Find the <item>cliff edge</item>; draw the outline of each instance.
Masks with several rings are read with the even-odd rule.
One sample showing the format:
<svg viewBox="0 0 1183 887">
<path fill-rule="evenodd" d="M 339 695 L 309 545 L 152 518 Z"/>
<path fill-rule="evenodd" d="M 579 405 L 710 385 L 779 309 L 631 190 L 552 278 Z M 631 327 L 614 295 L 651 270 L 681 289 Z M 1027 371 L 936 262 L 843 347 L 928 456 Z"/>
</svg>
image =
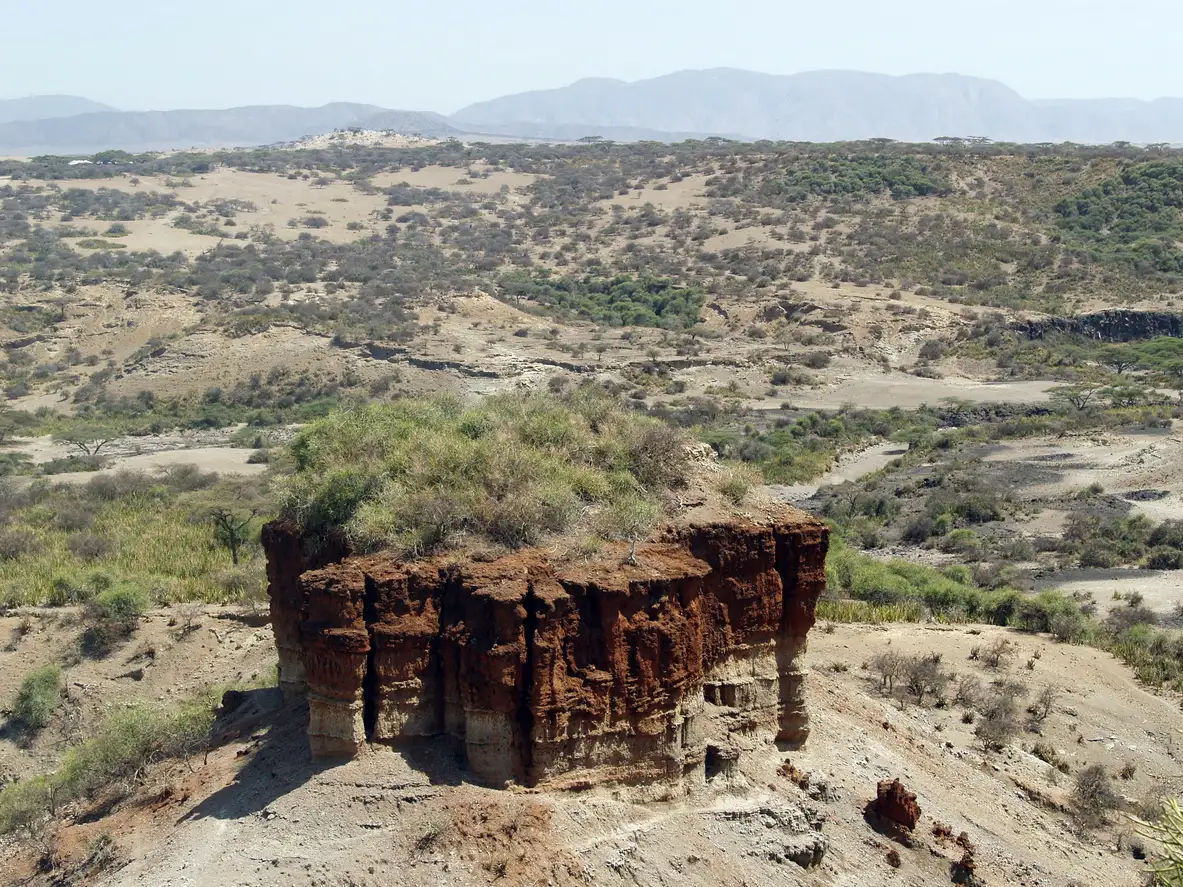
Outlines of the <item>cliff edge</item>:
<svg viewBox="0 0 1183 887">
<path fill-rule="evenodd" d="M 451 738 L 461 746 L 472 777 L 488 784 L 550 785 L 679 783 L 690 787 L 735 773 L 740 758 L 776 740 L 798 746 L 808 735 L 801 660 L 824 582 L 828 528 L 802 513 L 786 512 L 770 523 L 727 522 L 669 527 L 657 541 L 639 545 L 635 564 L 614 548 L 593 562 L 552 564 L 541 550 L 523 550 L 488 562 L 444 556 L 412 562 L 331 551 L 309 559 L 297 528 L 278 521 L 264 528 L 273 626 L 279 655 L 281 685 L 288 697 L 308 697 L 310 750 L 316 756 L 354 756 L 369 742 L 402 744 Z"/>
</svg>

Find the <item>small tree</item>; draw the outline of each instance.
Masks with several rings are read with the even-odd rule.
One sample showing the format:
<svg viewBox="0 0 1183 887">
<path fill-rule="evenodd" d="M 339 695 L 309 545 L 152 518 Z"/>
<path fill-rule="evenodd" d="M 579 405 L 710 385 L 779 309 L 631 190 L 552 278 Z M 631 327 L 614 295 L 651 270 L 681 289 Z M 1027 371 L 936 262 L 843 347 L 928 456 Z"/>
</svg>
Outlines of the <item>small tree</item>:
<svg viewBox="0 0 1183 887">
<path fill-rule="evenodd" d="M 1073 814 L 1083 825 L 1092 827 L 1100 825 L 1107 821 L 1108 813 L 1117 807 L 1119 799 L 1108 773 L 1102 765 L 1097 764 L 1085 768 L 1077 773 L 1072 794 Z"/>
<path fill-rule="evenodd" d="M 236 478 L 224 480 L 204 491 L 192 519 L 209 523 L 213 527 L 216 539 L 230 551 L 233 565 L 238 565 L 242 550 L 251 540 L 256 519 L 267 511 L 267 503 L 259 480 L 255 478 Z"/>
<path fill-rule="evenodd" d="M 77 426 L 56 436 L 55 439 L 79 450 L 84 455 L 88 457 L 97 457 L 102 449 L 116 439 L 119 435 L 111 428 L 106 426 L 86 424 Z"/>
<path fill-rule="evenodd" d="M 987 668 L 996 669 L 1005 667 L 1014 654 L 1014 646 L 1007 638 L 1000 638 L 980 652 L 981 661 Z"/>
<path fill-rule="evenodd" d="M 889 694 L 893 693 L 895 681 L 900 677 L 904 670 L 904 658 L 893 650 L 875 655 L 870 662 L 870 668 L 879 675 L 882 689 L 886 690 Z"/>
<path fill-rule="evenodd" d="M 629 542 L 629 551 L 626 562 L 632 565 L 637 565 L 636 547 L 638 542 L 645 538 L 656 527 L 661 517 L 661 509 L 657 503 L 636 495 L 628 495 L 609 505 L 600 516 L 601 530 L 606 537 Z"/>
<path fill-rule="evenodd" d="M 1104 348 L 1100 355 L 1100 363 L 1120 375 L 1137 366 L 1141 357 L 1134 349 L 1127 345 L 1109 345 Z"/>
<path fill-rule="evenodd" d="M 905 674 L 908 691 L 914 696 L 917 705 L 922 705 L 925 697 L 930 695 L 941 698 L 949 682 L 949 676 L 941 669 L 939 661 L 934 655 L 914 656 L 907 660 Z"/>
<path fill-rule="evenodd" d="M 258 515 L 258 509 L 253 507 L 245 510 L 239 510 L 229 506 L 216 506 L 208 508 L 208 516 L 215 529 L 215 534 L 220 542 L 230 550 L 233 565 L 238 565 L 240 550 L 249 538 L 249 530 L 252 522 Z"/>
<path fill-rule="evenodd" d="M 1048 684 L 1040 693 L 1029 708 L 1028 712 L 1036 725 L 1042 724 L 1050 714 L 1059 695 L 1059 691 L 1054 687 Z"/>
<path fill-rule="evenodd" d="M 1066 404 L 1079 411 L 1086 409 L 1100 390 L 1099 386 L 1073 385 L 1069 386 L 1060 386 L 1050 390 L 1050 395 L 1054 401 Z"/>
</svg>

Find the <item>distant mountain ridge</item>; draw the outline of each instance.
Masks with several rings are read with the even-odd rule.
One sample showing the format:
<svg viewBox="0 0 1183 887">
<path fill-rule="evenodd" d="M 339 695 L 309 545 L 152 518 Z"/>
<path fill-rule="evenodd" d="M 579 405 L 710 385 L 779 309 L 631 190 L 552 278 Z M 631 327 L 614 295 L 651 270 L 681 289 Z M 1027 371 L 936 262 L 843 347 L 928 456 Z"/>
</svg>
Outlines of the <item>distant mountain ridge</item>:
<svg viewBox="0 0 1183 887">
<path fill-rule="evenodd" d="M 433 137 L 574 140 L 591 135 L 621 141 L 647 139 L 673 141 L 704 136 L 824 142 L 882 138 L 921 142 L 944 136 L 981 137 L 1013 142 L 1146 143 L 1183 143 L 1183 99 L 1029 100 L 1000 82 L 954 74 L 882 75 L 848 71 L 819 71 L 790 75 L 771 75 L 735 69 L 687 70 L 636 82 L 599 78 L 581 80 L 567 87 L 516 94 L 470 105 L 450 117 L 435 113 L 391 110 L 368 104 L 336 103 L 317 108 L 268 105 L 215 110 L 117 111 L 75 96 L 46 96 L 0 101 L 0 153 L 87 153 L 114 148 L 134 151 L 253 146 L 288 142 L 342 128 L 380 129 Z"/>
<path fill-rule="evenodd" d="M 704 133 L 735 133 L 749 139 L 831 141 L 885 138 L 907 141 L 927 141 L 944 136 L 980 136 L 1002 141 L 1109 143 L 1115 141 L 1150 142 L 1183 142 L 1183 99 L 1161 99 L 1153 102 L 1125 99 L 1031 101 L 1000 82 L 954 74 L 921 74 L 894 76 L 847 71 L 819 71 L 790 75 L 771 75 L 735 69 L 720 68 L 679 72 L 633 83 L 601 78 L 583 80 L 563 88 L 522 93 L 471 105 L 458 111 L 451 120 L 463 129 L 492 124 L 545 127 L 590 125 Z"/>
<path fill-rule="evenodd" d="M 115 111 L 111 107 L 85 98 L 63 95 L 42 95 L 0 101 L 0 124 L 16 121 L 31 121 L 70 116 L 92 112 Z"/>
</svg>

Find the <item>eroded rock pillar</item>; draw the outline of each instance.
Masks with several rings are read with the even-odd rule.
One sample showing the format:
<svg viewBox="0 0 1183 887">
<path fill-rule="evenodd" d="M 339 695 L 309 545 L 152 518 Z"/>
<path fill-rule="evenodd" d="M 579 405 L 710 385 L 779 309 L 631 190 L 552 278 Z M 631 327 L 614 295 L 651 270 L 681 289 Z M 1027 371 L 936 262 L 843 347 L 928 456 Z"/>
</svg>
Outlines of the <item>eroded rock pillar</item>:
<svg viewBox="0 0 1183 887">
<path fill-rule="evenodd" d="M 776 639 L 776 658 L 779 677 L 778 726 L 777 740 L 795 748 L 805 743 L 809 734 L 809 719 L 803 684 L 807 673 L 804 663 L 808 633 L 815 623 L 817 602 L 826 587 L 825 560 L 828 548 L 828 530 L 820 524 L 807 524 L 798 526 L 780 526 L 775 529 L 777 570 L 780 574 L 784 590 L 781 630 Z"/>
</svg>

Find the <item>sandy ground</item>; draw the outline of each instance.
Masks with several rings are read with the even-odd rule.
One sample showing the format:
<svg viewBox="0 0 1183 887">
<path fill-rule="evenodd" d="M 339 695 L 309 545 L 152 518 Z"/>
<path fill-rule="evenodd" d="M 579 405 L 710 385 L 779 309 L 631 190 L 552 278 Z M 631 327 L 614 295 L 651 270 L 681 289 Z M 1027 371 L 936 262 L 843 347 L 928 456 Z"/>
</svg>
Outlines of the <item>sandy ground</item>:
<svg viewBox="0 0 1183 887">
<path fill-rule="evenodd" d="M 112 474 L 126 470 L 152 473 L 180 464 L 194 465 L 202 471 L 223 474 L 248 475 L 260 474 L 267 470 L 267 464 L 251 464 L 246 461 L 252 451 L 247 449 L 207 447 L 198 447 L 190 449 L 168 451 L 117 458 L 109 466 L 94 472 L 68 472 L 52 476 L 55 481 L 66 483 L 85 483 L 95 476 Z"/>
<path fill-rule="evenodd" d="M 1038 438 L 1000 443 L 985 461 L 1030 464 L 1052 469 L 1060 476 L 1052 483 L 1033 485 L 1023 492 L 1031 498 L 1051 497 L 1075 493 L 1095 483 L 1100 484 L 1106 493 L 1121 495 L 1129 501 L 1133 512 L 1143 514 L 1155 521 L 1183 518 L 1183 430 L 1177 427 L 1171 431 L 1124 434 L 1102 432 L 1076 435 L 1061 439 Z M 1147 500 L 1127 496 L 1144 491 L 1156 491 L 1164 495 L 1159 499 Z"/>
<path fill-rule="evenodd" d="M 1057 383 L 1037 381 L 987 383 L 966 379 L 950 378 L 935 380 L 899 373 L 850 379 L 820 389 L 794 392 L 786 398 L 795 406 L 819 409 L 837 409 L 847 404 L 884 409 L 895 406 L 905 409 L 915 409 L 924 405 L 935 405 L 946 399 L 964 400 L 980 403 L 1038 403 L 1048 399 L 1048 390 Z"/>
<path fill-rule="evenodd" d="M 58 839 L 84 856 L 87 840 L 103 831 L 115 836 L 120 867 L 98 880 L 105 885 L 380 885 L 575 884 L 712 887 L 779 885 L 877 886 L 949 884 L 949 866 L 961 851 L 931 834 L 936 821 L 967 832 L 977 848 L 978 875 L 988 884 L 1135 887 L 1140 864 L 1116 844 L 1121 825 L 1088 834 L 1077 833 L 1057 807 L 1066 803 L 1071 781 L 1026 751 L 1037 738 L 1054 746 L 1073 770 L 1097 761 L 1115 770 L 1128 761 L 1137 765 L 1134 778 L 1118 782 L 1120 793 L 1136 800 L 1155 784 L 1175 785 L 1180 776 L 1177 704 L 1139 689 L 1126 669 L 1105 654 L 999 630 L 913 626 L 882 628 L 841 626 L 812 635 L 808 689 L 814 730 L 805 749 L 787 756 L 821 793 L 813 802 L 776 770 L 787 757 L 774 748 L 738 781 L 702 796 L 640 803 L 626 790 L 599 788 L 573 793 L 494 791 L 469 784 L 444 745 L 399 753 L 382 747 L 347 765 L 312 764 L 304 746 L 304 714 L 275 708 L 278 700 L 260 690 L 250 703 L 264 712 L 244 735 L 202 761 L 154 770 L 141 795 L 98 821 L 72 825 Z M 1018 646 L 1003 674 L 1026 684 L 1033 693 L 1050 684 L 1060 693 L 1040 736 L 1027 732 L 1002 754 L 984 754 L 956 708 L 918 708 L 880 695 L 877 681 L 860 666 L 877 651 L 938 652 L 949 671 L 976 674 L 985 682 L 999 676 L 966 659 L 971 647 L 1005 635 Z M 199 631 L 184 639 L 173 638 L 161 613 L 128 646 L 151 640 L 158 649 L 141 682 L 115 675 L 122 661 L 77 665 L 69 672 L 70 690 L 110 705 L 132 693 L 161 698 L 202 680 L 258 672 L 272 654 L 265 630 L 207 617 Z M 766 855 L 778 815 L 805 803 L 823 815 L 829 848 L 820 868 L 807 872 Z M 899 778 L 917 794 L 923 813 L 913 849 L 897 846 L 868 828 L 861 811 L 880 779 Z M 69 636 L 47 625 L 19 641 L 22 666 L 42 660 L 45 639 L 64 644 Z M 19 855 L 0 862 L 0 875 L 18 876 L 24 863 Z M 902 859 L 897 871 L 885 859 L 893 846 Z M 200 673 L 189 672 L 194 655 L 204 660 Z"/>
<path fill-rule="evenodd" d="M 124 470 L 133 470 L 153 473 L 175 465 L 191 464 L 206 472 L 245 475 L 258 474 L 268 469 L 266 464 L 246 462 L 253 450 L 229 446 L 229 438 L 238 429 L 231 428 L 214 431 L 184 432 L 143 437 L 126 437 L 114 439 L 99 451 L 106 460 L 105 468 L 92 472 L 69 472 L 48 476 L 52 482 L 84 483 L 95 476 L 109 474 Z M 46 436 L 15 441 L 5 451 L 23 454 L 35 465 L 79 454 L 79 449 Z M 287 437 L 291 429 L 269 429 L 271 436 Z"/>
<path fill-rule="evenodd" d="M 1183 571 L 1155 571 L 1135 569 L 1078 569 L 1060 572 L 1049 578 L 1038 580 L 1035 585 L 1037 590 L 1049 588 L 1068 594 L 1092 595 L 1098 606 L 1098 612 L 1103 616 L 1115 609 L 1127 606 L 1123 599 L 1132 594 L 1140 594 L 1144 599 L 1144 605 L 1165 617 L 1173 616 L 1177 607 L 1183 604 Z M 1114 596 L 1121 595 L 1123 600 Z"/>
<path fill-rule="evenodd" d="M 275 659 L 274 644 L 269 626 L 239 622 L 242 609 L 206 606 L 156 611 L 147 616 L 133 637 L 104 659 L 89 659 L 79 654 L 80 615 L 76 608 L 30 609 L 0 618 L 0 700 L 6 703 L 14 697 L 21 680 L 32 669 L 48 662 L 60 662 L 66 670 L 66 698 L 59 718 L 27 748 L 17 744 L 9 731 L 0 732 L 0 773 L 7 775 L 50 767 L 62 752 L 63 744 L 80 742 L 102 714 L 134 701 L 154 703 L 171 701 L 214 684 L 250 681 L 265 678 Z M 184 632 L 189 616 L 193 615 L 192 631 Z"/>
</svg>

